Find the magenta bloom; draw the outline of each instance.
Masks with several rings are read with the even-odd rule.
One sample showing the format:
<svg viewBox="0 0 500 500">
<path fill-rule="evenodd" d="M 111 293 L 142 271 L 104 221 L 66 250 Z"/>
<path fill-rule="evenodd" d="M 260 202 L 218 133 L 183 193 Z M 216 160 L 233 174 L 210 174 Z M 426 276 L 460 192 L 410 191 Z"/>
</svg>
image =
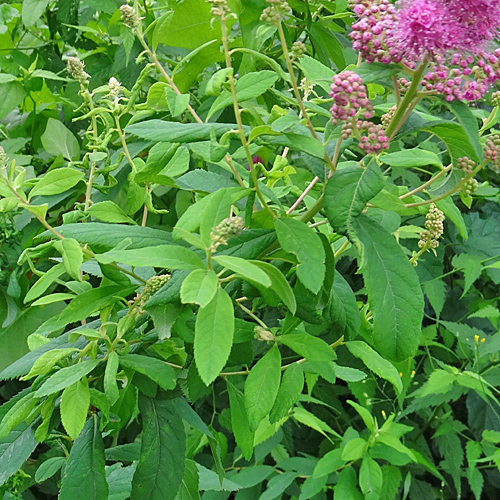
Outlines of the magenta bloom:
<svg viewBox="0 0 500 500">
<path fill-rule="evenodd" d="M 464 43 L 463 26 L 458 18 L 452 14 L 442 0 L 401 0 L 398 4 L 398 21 L 394 31 L 395 36 L 399 43 L 399 47 L 409 60 L 421 60 L 424 55 L 434 55 L 444 53 L 449 50 L 462 50 L 466 48 Z"/>
</svg>

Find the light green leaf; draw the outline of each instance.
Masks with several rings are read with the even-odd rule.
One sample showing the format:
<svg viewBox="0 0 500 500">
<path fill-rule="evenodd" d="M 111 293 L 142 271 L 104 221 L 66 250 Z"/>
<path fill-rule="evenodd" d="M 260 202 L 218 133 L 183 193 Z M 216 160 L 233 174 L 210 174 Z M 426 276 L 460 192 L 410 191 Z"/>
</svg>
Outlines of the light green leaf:
<svg viewBox="0 0 500 500">
<path fill-rule="evenodd" d="M 324 341 L 307 333 L 291 333 L 289 334 L 278 336 L 278 342 L 287 346 L 301 356 L 311 361 L 330 361 L 336 359 L 336 354 L 330 346 Z"/>
<path fill-rule="evenodd" d="M 54 293 L 40 298 L 32 303 L 30 307 L 38 306 L 55 303 L 67 300 L 70 300 L 76 297 L 74 294 L 68 293 Z"/>
<path fill-rule="evenodd" d="M 105 474 L 105 463 L 104 446 L 101 433 L 99 429 L 99 421 L 97 415 L 93 415 L 87 421 L 83 430 L 75 441 L 72 447 L 65 467 L 62 476 L 60 495 L 58 500 L 102 500 L 108 498 L 108 486 Z"/>
<path fill-rule="evenodd" d="M 244 402 L 244 395 L 230 382 L 229 377 L 226 377 L 226 381 L 228 390 L 231 413 L 231 423 L 236 442 L 246 460 L 250 460 L 253 454 L 254 434 L 250 429 L 250 428 Z"/>
<path fill-rule="evenodd" d="M 418 347 L 419 343 L 423 315 L 424 303 L 421 287 L 415 269 L 410 263 L 400 246 L 392 236 L 376 222 L 365 216 L 360 216 L 353 223 L 353 229 L 361 245 L 362 251 L 362 260 L 361 265 L 371 311 L 373 315 L 373 339 L 376 347 L 384 356 L 396 361 L 401 361 L 413 355 Z"/>
<path fill-rule="evenodd" d="M 51 477 L 59 471 L 63 466 L 66 462 L 66 457 L 52 457 L 45 461 L 40 465 L 36 471 L 35 476 L 35 482 L 41 483 L 45 481 Z"/>
<path fill-rule="evenodd" d="M 133 370 L 146 376 L 158 384 L 163 389 L 167 391 L 175 388 L 176 384 L 176 375 L 172 367 L 166 364 L 165 362 L 155 358 L 137 354 L 127 354 L 119 357 L 119 362 L 122 367 Z"/>
<path fill-rule="evenodd" d="M 330 433 L 338 438 L 342 437 L 338 433 L 331 428 L 328 424 L 312 413 L 308 411 L 301 407 L 295 407 L 293 414 L 294 419 L 303 424 L 315 430 L 320 433 L 326 437 Z"/>
<path fill-rule="evenodd" d="M 426 166 L 430 165 L 434 166 L 441 167 L 442 163 L 438 155 L 430 151 L 417 148 L 413 148 L 386 154 L 385 154 L 380 158 L 383 163 L 395 167 L 405 167 L 405 168 Z"/>
<path fill-rule="evenodd" d="M 289 411 L 298 400 L 303 389 L 304 383 L 304 374 L 301 364 L 293 363 L 284 371 L 280 387 L 277 394 L 276 399 L 270 413 L 269 418 L 270 422 L 273 423 L 277 422 L 287 415 Z"/>
<path fill-rule="evenodd" d="M 25 0 L 22 4 L 22 21 L 24 25 L 28 28 L 34 26 L 39 19 L 41 18 L 51 0 Z"/>
<path fill-rule="evenodd" d="M 252 368 L 245 382 L 245 407 L 247 411 L 248 419 L 251 430 L 255 431 L 263 418 L 270 413 L 276 399 L 279 389 L 281 374 L 281 356 L 278 348 L 275 344 Z"/>
<path fill-rule="evenodd" d="M 277 237 L 284 251 L 292 253 L 296 255 L 300 263 L 297 267 L 297 276 L 304 285 L 307 288 L 314 293 L 318 293 L 323 283 L 325 275 L 325 251 L 321 239 L 315 231 L 302 222 L 291 218 L 275 219 L 275 226 Z"/>
<path fill-rule="evenodd" d="M 224 367 L 229 356 L 233 342 L 234 328 L 234 311 L 232 301 L 228 294 L 222 288 L 218 288 L 217 292 L 209 304 L 198 311 L 195 325 L 194 356 L 196 364 L 200 377 L 207 386 L 215 380 Z"/>
<path fill-rule="evenodd" d="M 108 200 L 93 204 L 88 210 L 88 213 L 95 218 L 104 222 L 115 223 L 119 223 L 136 224 L 136 222 L 132 219 L 117 205 L 113 202 Z"/>
<path fill-rule="evenodd" d="M 172 400 L 166 400 L 152 399 L 141 395 L 139 399 L 139 407 L 143 427 L 141 445 L 141 456 L 132 483 L 132 491 L 129 500 L 141 500 L 150 499 L 173 500 L 182 483 L 185 465 L 184 459 L 186 451 L 186 439 L 183 422 L 176 410 Z"/>
<path fill-rule="evenodd" d="M 392 363 L 382 357 L 366 343 L 362 341 L 350 341 L 345 343 L 352 355 L 362 360 L 365 365 L 378 376 L 390 382 L 399 394 L 403 389 L 403 385 L 398 371 Z"/>
<path fill-rule="evenodd" d="M 54 247 L 61 255 L 63 259 L 63 263 L 67 274 L 77 281 L 81 281 L 79 269 L 83 262 L 83 252 L 81 246 L 75 239 L 68 238 L 54 242 Z"/>
<path fill-rule="evenodd" d="M 359 482 L 361 490 L 365 496 L 365 500 L 379 500 L 382 492 L 383 480 L 382 470 L 381 469 L 377 462 L 367 455 L 364 457 L 360 467 L 359 476 Z"/>
<path fill-rule="evenodd" d="M 98 254 L 96 257 L 99 262 L 106 264 L 113 262 L 117 262 L 133 266 L 142 267 L 150 266 L 171 269 L 206 269 L 202 260 L 193 252 L 187 248 L 175 245 L 160 245 L 162 246 L 140 248 L 136 249 L 112 250 L 102 254 Z"/>
<path fill-rule="evenodd" d="M 183 282 L 180 291 L 181 303 L 193 303 L 198 304 L 201 308 L 205 307 L 210 303 L 217 291 L 218 280 L 217 276 L 213 270 L 193 270 Z"/>
<path fill-rule="evenodd" d="M 186 111 L 188 104 L 189 106 L 190 94 L 178 94 L 173 90 L 167 87 L 165 90 L 166 94 L 166 98 L 170 112 L 173 117 L 177 117 Z"/>
<path fill-rule="evenodd" d="M 237 273 L 243 277 L 256 282 L 267 288 L 271 286 L 272 283 L 270 277 L 262 270 L 257 266 L 241 258 L 232 256 L 220 255 L 212 258 L 220 265 Z"/>
<path fill-rule="evenodd" d="M 62 155 L 66 160 L 73 160 L 78 158 L 80 153 L 80 147 L 78 141 L 71 131 L 60 121 L 53 118 L 49 118 L 44 132 L 40 138 L 43 146 L 48 153 L 54 156 Z"/>
<path fill-rule="evenodd" d="M 36 397 L 48 396 L 49 395 L 57 392 L 73 384 L 83 377 L 89 374 L 102 361 L 98 359 L 89 359 L 68 367 L 62 368 L 44 382 L 42 386 L 35 393 Z"/>
<path fill-rule="evenodd" d="M 0 119 L 4 118 L 10 112 L 18 107 L 18 105 L 22 103 L 27 94 L 26 91 L 21 83 L 16 81 L 11 81 L 9 82 L 0 84 L 0 95 L 3 97 L 0 101 Z"/>
<path fill-rule="evenodd" d="M 62 423 L 67 433 L 71 438 L 76 439 L 79 435 L 83 428 L 87 418 L 87 414 L 90 403 L 90 394 L 87 377 L 83 377 L 73 384 L 65 388 L 62 394 L 60 408 Z"/>
<path fill-rule="evenodd" d="M 12 429 L 16 427 L 28 417 L 38 402 L 38 400 L 33 392 L 27 394 L 16 402 L 7 412 L 3 417 L 0 424 L 0 440 L 7 436 Z"/>
<path fill-rule="evenodd" d="M 75 186 L 84 177 L 84 173 L 71 168 L 60 168 L 51 171 L 44 175 L 35 185 L 29 195 L 31 199 L 34 196 L 45 196 L 59 194 L 64 192 Z"/>
<path fill-rule="evenodd" d="M 119 391 L 116 379 L 116 377 L 119 365 L 119 359 L 118 355 L 115 351 L 111 351 L 108 356 L 103 383 L 104 383 L 104 389 L 106 397 L 111 405 L 113 405 L 118 401 L 119 397 Z"/>
<path fill-rule="evenodd" d="M 360 438 L 353 438 L 347 442 L 342 451 L 341 458 L 345 461 L 355 461 L 363 457 L 367 448 L 367 440 Z"/>
<path fill-rule="evenodd" d="M 210 235 L 213 228 L 225 218 L 229 217 L 231 206 L 231 199 L 224 190 L 220 190 L 214 192 L 209 198 L 201 215 L 200 228 L 200 237 L 207 247 L 211 244 L 211 239 Z"/>
<path fill-rule="evenodd" d="M 53 349 L 43 354 L 36 360 L 28 374 L 20 379 L 24 381 L 39 375 L 42 375 L 51 371 L 55 364 L 64 358 L 68 356 L 77 350 L 76 348 L 64 348 L 62 349 Z"/>
</svg>

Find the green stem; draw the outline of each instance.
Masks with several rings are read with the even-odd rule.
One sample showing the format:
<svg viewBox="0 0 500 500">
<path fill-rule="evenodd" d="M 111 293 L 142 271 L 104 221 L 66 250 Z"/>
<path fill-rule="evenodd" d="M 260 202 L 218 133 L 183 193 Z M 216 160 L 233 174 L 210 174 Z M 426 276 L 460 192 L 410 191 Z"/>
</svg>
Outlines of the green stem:
<svg viewBox="0 0 500 500">
<path fill-rule="evenodd" d="M 254 188 L 257 195 L 262 205 L 273 218 L 276 216 L 270 208 L 264 198 L 259 188 L 257 174 L 244 130 L 239 106 L 237 96 L 235 82 L 233 74 L 229 74 L 228 79 L 231 91 L 235 116 L 242 145 L 246 154 L 247 160 L 249 166 Z M 221 21 L 222 41 L 225 57 L 226 67 L 231 69 L 231 58 L 228 44 L 226 19 L 222 16 Z"/>
<path fill-rule="evenodd" d="M 425 58 L 424 60 L 414 73 L 411 85 L 410 86 L 403 99 L 398 107 L 394 116 L 386 130 L 386 136 L 391 137 L 396 130 L 397 127 L 402 125 L 403 119 L 405 114 L 417 92 L 418 87 L 421 82 L 422 78 L 427 65 L 427 61 Z"/>
</svg>

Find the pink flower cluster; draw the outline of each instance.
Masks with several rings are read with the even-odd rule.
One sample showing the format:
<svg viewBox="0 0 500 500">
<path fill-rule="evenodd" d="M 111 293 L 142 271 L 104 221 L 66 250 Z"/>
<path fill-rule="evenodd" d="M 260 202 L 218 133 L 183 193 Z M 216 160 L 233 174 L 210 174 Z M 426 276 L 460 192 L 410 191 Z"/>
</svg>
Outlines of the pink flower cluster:
<svg viewBox="0 0 500 500">
<path fill-rule="evenodd" d="M 338 123 L 362 114 L 364 118 L 371 118 L 374 114 L 372 106 L 367 96 L 367 90 L 360 76 L 352 71 L 346 71 L 334 76 L 330 94 L 334 102 L 330 110 L 333 123 Z"/>
<path fill-rule="evenodd" d="M 500 80 L 500 50 L 488 52 L 488 44 L 500 34 L 500 0 L 398 0 L 394 6 L 387 0 L 350 0 L 355 3 L 353 11 L 360 18 L 352 27 L 351 37 L 354 49 L 358 50 L 367 62 L 402 63 L 411 69 L 415 68 L 417 63 L 426 58 L 431 62 L 431 69 L 424 77 L 422 83 L 425 90 L 431 93 L 443 95 L 450 101 L 456 99 L 469 101 L 479 99 L 487 92 L 490 85 Z"/>
</svg>

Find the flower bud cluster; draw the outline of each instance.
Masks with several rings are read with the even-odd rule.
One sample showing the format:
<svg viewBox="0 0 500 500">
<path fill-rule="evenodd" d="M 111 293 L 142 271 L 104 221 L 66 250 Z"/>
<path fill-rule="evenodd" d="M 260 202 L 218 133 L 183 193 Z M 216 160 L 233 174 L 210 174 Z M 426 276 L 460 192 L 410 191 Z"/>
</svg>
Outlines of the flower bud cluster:
<svg viewBox="0 0 500 500">
<path fill-rule="evenodd" d="M 139 309 L 142 313 L 142 308 L 151 297 L 158 291 L 168 282 L 170 278 L 170 274 L 165 274 L 163 275 L 159 275 L 149 278 L 143 288 L 142 292 L 137 295 L 135 299 L 130 301 L 130 305 L 135 304 Z"/>
<path fill-rule="evenodd" d="M 272 342 L 276 340 L 276 338 L 273 333 L 266 329 L 260 326 L 256 326 L 254 330 L 255 332 L 255 339 L 256 339 L 260 341 Z"/>
<path fill-rule="evenodd" d="M 125 4 L 120 7 L 120 11 L 123 23 L 128 27 L 132 29 L 137 29 L 140 25 L 140 21 L 135 9 L 131 6 Z"/>
<path fill-rule="evenodd" d="M 7 160 L 7 156 L 3 147 L 1 145 L 0 148 L 0 165 L 2 165 Z"/>
<path fill-rule="evenodd" d="M 491 96 L 491 101 L 493 105 L 497 107 L 500 106 L 500 91 L 495 91 L 497 92 L 493 92 Z"/>
<path fill-rule="evenodd" d="M 292 44 L 291 52 L 293 60 L 299 59 L 305 55 L 307 51 L 305 44 L 301 41 L 297 41 Z"/>
<path fill-rule="evenodd" d="M 356 125 L 359 131 L 366 131 L 366 134 L 361 137 L 358 147 L 366 154 L 377 154 L 389 147 L 389 138 L 386 134 L 384 129 L 381 125 L 377 125 L 367 121 L 358 121 Z"/>
<path fill-rule="evenodd" d="M 476 165 L 474 161 L 470 159 L 466 156 L 462 157 L 457 159 L 457 167 L 463 172 L 467 175 L 471 173 Z"/>
<path fill-rule="evenodd" d="M 478 187 L 478 183 L 476 179 L 472 178 L 471 178 L 463 185 L 461 191 L 464 196 L 467 197 L 469 196 L 476 191 Z"/>
<path fill-rule="evenodd" d="M 402 60 L 402 55 L 394 39 L 393 32 L 396 25 L 397 17 L 396 7 L 387 0 L 356 0 L 350 3 L 354 4 L 353 11 L 361 19 L 352 25 L 352 31 L 349 35 L 353 42 L 353 46 L 354 50 L 359 51 L 361 55 L 367 62 L 398 63 Z"/>
<path fill-rule="evenodd" d="M 228 240 L 239 235 L 243 231 L 244 227 L 244 220 L 240 217 L 230 217 L 225 219 L 212 229 L 210 236 L 212 242 L 211 249 L 214 253 L 219 245 L 227 245 Z"/>
<path fill-rule="evenodd" d="M 271 6 L 264 9 L 260 18 L 261 21 L 276 25 L 280 22 L 281 16 L 289 12 L 290 8 L 286 0 L 266 0 Z"/>
<path fill-rule="evenodd" d="M 409 88 L 411 84 L 412 83 L 408 80 L 404 78 L 399 78 L 398 81 L 398 87 L 401 94 L 405 94 Z"/>
<path fill-rule="evenodd" d="M 500 166 L 500 135 L 495 134 L 488 137 L 485 143 L 484 152 L 485 158 L 491 162 L 494 169 L 497 170 Z"/>
<path fill-rule="evenodd" d="M 74 57 L 69 57 L 67 61 L 68 69 L 73 78 L 83 85 L 87 84 L 90 77 L 84 70 L 84 62 L 79 59 L 80 58 Z"/>
<path fill-rule="evenodd" d="M 346 71 L 334 76 L 330 94 L 334 102 L 330 110 L 332 117 L 332 123 L 337 124 L 360 115 L 364 118 L 370 118 L 374 115 L 373 108 L 367 96 L 367 90 L 360 76 L 351 71 Z"/>
<path fill-rule="evenodd" d="M 389 125 L 393 118 L 397 110 L 397 105 L 394 105 L 388 109 L 386 113 L 381 116 L 381 123 L 383 128 L 386 129 Z"/>
<path fill-rule="evenodd" d="M 207 0 L 212 4 L 211 13 L 212 15 L 216 17 L 223 17 L 230 12 L 230 10 L 227 4 L 227 0 Z"/>
<path fill-rule="evenodd" d="M 426 216 L 425 229 L 420 234 L 420 239 L 418 243 L 419 248 L 429 247 L 434 249 L 439 246 L 439 238 L 442 236 L 444 229 L 443 223 L 445 218 L 443 212 L 433 203 L 429 206 L 429 211 Z"/>
<path fill-rule="evenodd" d="M 113 99 L 117 99 L 119 94 L 121 90 L 121 85 L 119 81 L 114 77 L 111 77 L 108 83 L 109 93 L 109 94 Z"/>
</svg>

